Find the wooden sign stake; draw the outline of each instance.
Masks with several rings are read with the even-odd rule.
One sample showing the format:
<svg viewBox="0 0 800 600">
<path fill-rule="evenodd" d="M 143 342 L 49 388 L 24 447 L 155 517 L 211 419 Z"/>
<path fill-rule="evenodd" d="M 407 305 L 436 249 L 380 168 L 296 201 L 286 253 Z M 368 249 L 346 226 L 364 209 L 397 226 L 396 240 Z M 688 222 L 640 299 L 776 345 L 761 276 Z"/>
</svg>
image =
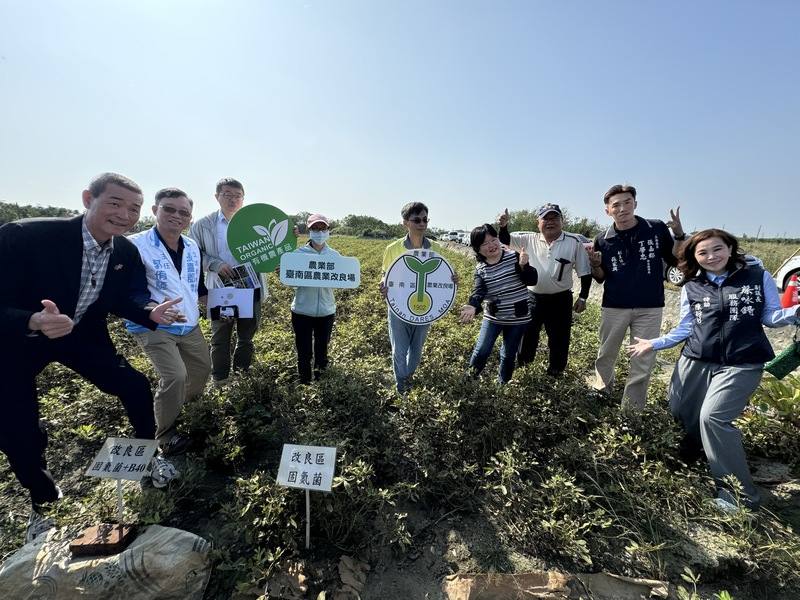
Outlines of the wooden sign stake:
<svg viewBox="0 0 800 600">
<path fill-rule="evenodd" d="M 306 507 L 306 535 L 305 548 L 308 550 L 310 547 L 310 492 L 307 488 L 305 491 Z"/>
</svg>

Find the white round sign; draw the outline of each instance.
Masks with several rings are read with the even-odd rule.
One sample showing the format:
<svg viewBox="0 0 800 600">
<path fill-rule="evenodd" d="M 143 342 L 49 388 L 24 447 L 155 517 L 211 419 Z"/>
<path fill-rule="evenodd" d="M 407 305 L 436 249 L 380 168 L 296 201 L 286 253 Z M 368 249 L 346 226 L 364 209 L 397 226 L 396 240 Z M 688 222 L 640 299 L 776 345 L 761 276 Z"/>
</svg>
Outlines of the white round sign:
<svg viewBox="0 0 800 600">
<path fill-rule="evenodd" d="M 454 301 L 457 287 L 453 280 L 453 270 L 445 258 L 430 249 L 411 250 L 397 258 L 388 270 L 385 280 L 388 289 L 387 301 L 392 311 L 402 320 L 408 323 L 422 325 L 431 323 L 444 315 L 450 308 Z"/>
</svg>

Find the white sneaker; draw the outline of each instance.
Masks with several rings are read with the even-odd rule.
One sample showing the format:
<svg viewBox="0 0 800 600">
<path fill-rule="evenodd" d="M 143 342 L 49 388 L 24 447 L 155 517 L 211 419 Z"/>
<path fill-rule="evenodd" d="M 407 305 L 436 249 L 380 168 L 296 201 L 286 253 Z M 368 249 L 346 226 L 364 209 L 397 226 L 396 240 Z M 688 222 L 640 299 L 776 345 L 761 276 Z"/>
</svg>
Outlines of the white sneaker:
<svg viewBox="0 0 800 600">
<path fill-rule="evenodd" d="M 28 543 L 33 541 L 42 534 L 46 533 L 51 529 L 55 528 L 55 521 L 51 518 L 45 517 L 35 505 L 30 513 L 26 529 L 25 542 Z M 54 502 L 63 499 L 63 493 L 60 487 L 56 485 L 57 498 Z"/>
<path fill-rule="evenodd" d="M 28 520 L 25 537 L 25 542 L 28 543 L 35 541 L 40 536 L 55 528 L 55 524 L 54 520 L 43 515 L 35 509 L 32 509 Z"/>
<path fill-rule="evenodd" d="M 153 487 L 160 489 L 166 487 L 172 480 L 176 479 L 180 476 L 179 472 L 170 461 L 156 454 L 152 459 L 150 465 L 150 476 Z"/>
<path fill-rule="evenodd" d="M 726 514 L 737 514 L 743 511 L 743 509 L 736 505 L 720 497 L 716 497 L 713 501 L 713 504 L 716 509 Z"/>
</svg>

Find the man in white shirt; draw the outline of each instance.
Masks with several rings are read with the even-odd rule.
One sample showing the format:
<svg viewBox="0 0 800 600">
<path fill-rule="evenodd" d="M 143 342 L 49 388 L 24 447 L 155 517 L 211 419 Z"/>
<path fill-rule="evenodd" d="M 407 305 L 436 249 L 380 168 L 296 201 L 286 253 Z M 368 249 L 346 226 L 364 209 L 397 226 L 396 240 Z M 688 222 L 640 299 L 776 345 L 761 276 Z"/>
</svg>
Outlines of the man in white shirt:
<svg viewBox="0 0 800 600">
<path fill-rule="evenodd" d="M 206 276 L 205 282 L 208 289 L 225 287 L 225 279 L 234 276 L 233 268 L 238 264 L 227 245 L 227 230 L 229 222 L 243 205 L 245 192 L 242 183 L 232 178 L 224 178 L 217 183 L 215 197 L 219 204 L 220 209 L 200 219 L 192 225 L 189 236 L 196 241 L 200 249 Z M 258 328 L 260 317 L 261 298 L 266 296 L 266 283 L 263 274 L 259 279 L 259 287 L 254 290 L 254 306 L 252 318 L 233 317 L 217 319 L 212 321 L 211 353 L 212 375 L 214 382 L 219 385 L 225 383 L 230 375 L 231 365 L 231 342 L 234 326 L 236 327 L 237 341 L 233 356 L 233 369 L 246 371 L 250 367 L 254 351 L 253 338 Z"/>
<path fill-rule="evenodd" d="M 520 252 L 527 253 L 529 262 L 539 274 L 537 284 L 528 288 L 533 304 L 533 317 L 524 336 L 517 360 L 520 366 L 533 361 L 538 345 L 540 333 L 543 325 L 548 337 L 549 357 L 548 376 L 559 377 L 567 366 L 573 311 L 580 313 L 585 309 L 591 283 L 591 268 L 587 252 L 581 240 L 573 234 L 563 231 L 563 213 L 557 204 L 545 204 L 537 210 L 539 233 L 508 233 L 508 210 L 498 217 L 500 227 L 499 238 L 501 242 Z M 581 278 L 581 288 L 578 299 L 573 303 L 572 293 L 573 271 Z"/>
</svg>

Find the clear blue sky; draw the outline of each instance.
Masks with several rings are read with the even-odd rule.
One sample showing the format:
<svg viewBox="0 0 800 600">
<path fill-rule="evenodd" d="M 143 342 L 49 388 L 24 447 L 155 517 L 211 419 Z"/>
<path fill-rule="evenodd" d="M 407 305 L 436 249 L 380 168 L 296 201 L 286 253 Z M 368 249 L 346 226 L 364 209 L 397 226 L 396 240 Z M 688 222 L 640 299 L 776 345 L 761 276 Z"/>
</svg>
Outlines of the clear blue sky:
<svg viewBox="0 0 800 600">
<path fill-rule="evenodd" d="M 639 215 L 667 219 L 669 207 L 680 204 L 686 229 L 723 225 L 735 233 L 800 237 L 800 3 L 795 0 L 733 1 L 380 1 L 147 0 L 125 1 L 0 1 L 0 200 L 79 208 L 81 191 L 94 174 L 108 170 L 122 172 L 141 184 L 148 199 L 159 187 L 178 186 L 189 191 L 199 216 L 214 209 L 213 185 L 222 176 L 234 176 L 245 183 L 248 202 L 271 202 L 287 212 L 320 211 L 337 218 L 353 212 L 397 223 L 401 204 L 414 199 L 429 203 L 434 226 L 468 228 L 492 218 L 502 209 L 533 208 L 549 200 L 576 214 L 606 222 L 601 195 L 613 183 L 628 182 L 639 188 Z"/>
</svg>

